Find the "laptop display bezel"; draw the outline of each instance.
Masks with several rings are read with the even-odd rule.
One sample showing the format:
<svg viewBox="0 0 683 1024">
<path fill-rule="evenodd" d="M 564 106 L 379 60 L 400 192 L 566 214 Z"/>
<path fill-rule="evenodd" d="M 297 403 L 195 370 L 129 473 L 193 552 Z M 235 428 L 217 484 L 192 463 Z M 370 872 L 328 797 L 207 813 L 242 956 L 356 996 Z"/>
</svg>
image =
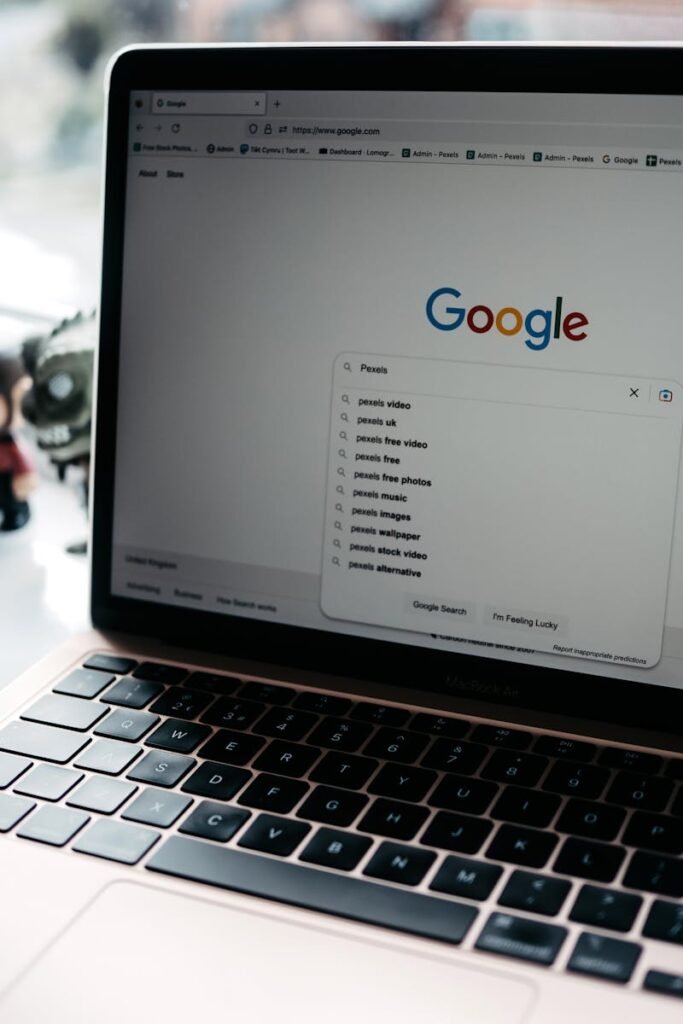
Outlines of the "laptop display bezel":
<svg viewBox="0 0 683 1024">
<path fill-rule="evenodd" d="M 114 62 L 109 81 L 103 247 L 92 537 L 91 616 L 96 627 L 166 640 L 190 648 L 356 679 L 383 682 L 406 688 L 406 698 L 416 704 L 430 704 L 430 694 L 460 695 L 485 700 L 495 707 L 520 706 L 624 724 L 634 724 L 675 734 L 683 733 L 683 689 L 601 677 L 599 665 L 589 674 L 337 634 L 115 596 L 111 591 L 115 461 L 126 172 L 130 91 L 135 90 L 337 90 L 522 92 L 653 95 L 681 95 L 680 50 L 670 47 L 430 46 L 369 46 L 138 48 L 125 51 Z"/>
</svg>

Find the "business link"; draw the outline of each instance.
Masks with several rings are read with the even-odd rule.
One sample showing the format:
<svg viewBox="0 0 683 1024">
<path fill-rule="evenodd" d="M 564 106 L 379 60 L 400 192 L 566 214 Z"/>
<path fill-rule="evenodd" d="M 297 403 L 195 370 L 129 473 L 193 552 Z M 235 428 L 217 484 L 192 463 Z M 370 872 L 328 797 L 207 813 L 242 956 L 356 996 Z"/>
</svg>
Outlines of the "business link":
<svg viewBox="0 0 683 1024">
<path fill-rule="evenodd" d="M 380 128 L 365 127 L 327 127 L 316 125 L 311 126 L 293 125 L 291 129 L 292 134 L 311 136 L 340 137 L 347 136 L 353 137 L 358 136 L 380 136 Z"/>
</svg>

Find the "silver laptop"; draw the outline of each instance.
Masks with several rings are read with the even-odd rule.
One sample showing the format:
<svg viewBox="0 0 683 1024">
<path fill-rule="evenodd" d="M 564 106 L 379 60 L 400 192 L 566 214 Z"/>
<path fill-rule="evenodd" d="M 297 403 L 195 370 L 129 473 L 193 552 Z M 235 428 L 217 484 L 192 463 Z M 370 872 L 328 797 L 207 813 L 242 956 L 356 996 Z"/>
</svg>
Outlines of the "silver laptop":
<svg viewBox="0 0 683 1024">
<path fill-rule="evenodd" d="M 467 1022 L 680 1021 L 683 986 L 683 543 L 679 489 L 683 400 L 680 288 L 683 223 L 683 99 L 679 52 L 667 49 L 437 48 L 153 48 L 124 51 L 110 68 L 92 547 L 92 633 L 73 639 L 0 694 L 0 1018 L 3 1022 L 161 1020 Z"/>
</svg>

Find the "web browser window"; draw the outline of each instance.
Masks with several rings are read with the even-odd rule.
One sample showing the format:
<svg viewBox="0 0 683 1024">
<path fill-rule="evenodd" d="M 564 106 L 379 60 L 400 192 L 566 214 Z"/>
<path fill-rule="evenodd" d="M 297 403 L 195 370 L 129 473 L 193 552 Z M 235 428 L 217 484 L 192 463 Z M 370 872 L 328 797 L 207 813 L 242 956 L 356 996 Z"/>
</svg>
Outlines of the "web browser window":
<svg viewBox="0 0 683 1024">
<path fill-rule="evenodd" d="M 679 267 L 683 219 L 683 101 L 676 97 L 485 94 L 237 93 L 136 93 L 131 97 L 112 583 L 113 594 L 408 644 L 680 686 L 683 651 L 683 544 L 679 490 L 683 404 Z"/>
</svg>

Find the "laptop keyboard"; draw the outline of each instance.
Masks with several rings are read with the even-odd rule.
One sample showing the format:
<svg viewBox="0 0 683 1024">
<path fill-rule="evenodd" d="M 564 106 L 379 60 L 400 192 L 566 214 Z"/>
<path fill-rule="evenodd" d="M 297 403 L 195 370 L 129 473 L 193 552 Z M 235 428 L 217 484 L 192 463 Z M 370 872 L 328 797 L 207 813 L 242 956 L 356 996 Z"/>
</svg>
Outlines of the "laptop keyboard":
<svg viewBox="0 0 683 1024">
<path fill-rule="evenodd" d="M 667 759 L 648 752 L 471 721 L 464 716 L 412 713 L 405 708 L 164 664 L 97 653 L 0 730 L 0 832 L 147 869 L 456 944 L 467 941 L 474 949 L 626 984 L 634 977 L 646 939 L 683 945 L 683 757 Z M 683 992 L 683 977 L 652 968 L 641 981 L 644 989 L 677 996 Z M 484 915 L 480 904 L 493 900 L 500 909 Z"/>
</svg>

